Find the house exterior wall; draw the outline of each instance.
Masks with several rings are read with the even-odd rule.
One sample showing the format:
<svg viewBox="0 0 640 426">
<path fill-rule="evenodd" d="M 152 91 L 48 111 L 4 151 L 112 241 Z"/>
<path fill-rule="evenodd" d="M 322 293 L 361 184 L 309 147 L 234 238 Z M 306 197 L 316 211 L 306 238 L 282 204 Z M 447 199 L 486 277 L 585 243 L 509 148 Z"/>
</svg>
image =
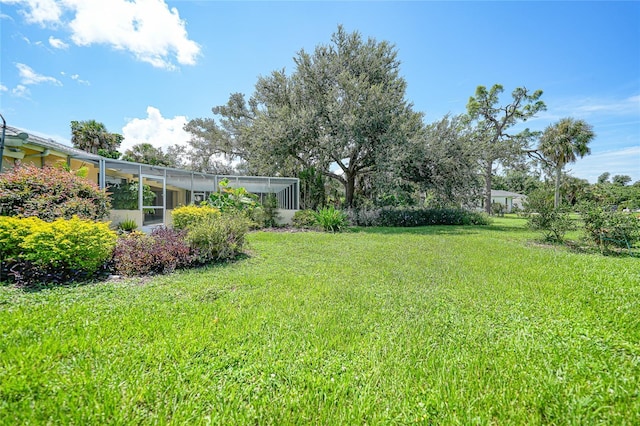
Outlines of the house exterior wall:
<svg viewBox="0 0 640 426">
<path fill-rule="evenodd" d="M 497 203 L 501 204 L 506 207 L 505 208 L 505 213 L 509 213 L 512 211 L 513 207 L 513 197 L 497 196 L 492 196 L 492 204 Z"/>
</svg>

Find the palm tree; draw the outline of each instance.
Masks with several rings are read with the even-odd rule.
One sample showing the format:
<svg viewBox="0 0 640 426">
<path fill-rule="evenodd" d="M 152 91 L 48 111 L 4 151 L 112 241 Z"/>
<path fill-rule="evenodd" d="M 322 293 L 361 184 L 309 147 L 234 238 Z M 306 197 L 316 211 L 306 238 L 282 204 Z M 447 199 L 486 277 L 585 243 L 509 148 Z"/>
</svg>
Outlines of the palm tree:
<svg viewBox="0 0 640 426">
<path fill-rule="evenodd" d="M 104 124 L 93 120 L 88 120 L 84 121 L 71 121 L 71 130 L 72 136 L 71 141 L 74 147 L 98 155 L 100 150 L 108 153 L 115 152 L 119 146 L 123 138 L 121 135 L 108 132 Z"/>
<path fill-rule="evenodd" d="M 556 123 L 547 127 L 541 137 L 538 149 L 541 154 L 544 161 L 553 168 L 555 175 L 555 192 L 554 207 L 558 208 L 560 201 L 560 183 L 563 169 L 566 164 L 572 163 L 590 153 L 590 149 L 588 145 L 595 136 L 591 126 L 582 120 L 576 120 L 572 118 L 564 118 Z"/>
</svg>

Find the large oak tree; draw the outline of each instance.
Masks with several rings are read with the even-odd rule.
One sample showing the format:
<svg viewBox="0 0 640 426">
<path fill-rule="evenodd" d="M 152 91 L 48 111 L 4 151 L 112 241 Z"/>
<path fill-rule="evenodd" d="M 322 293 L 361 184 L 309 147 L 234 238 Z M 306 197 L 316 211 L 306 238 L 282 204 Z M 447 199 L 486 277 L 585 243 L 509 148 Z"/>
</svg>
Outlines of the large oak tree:
<svg viewBox="0 0 640 426">
<path fill-rule="evenodd" d="M 364 40 L 358 32 L 348 33 L 340 26 L 329 44 L 317 46 L 313 53 L 300 50 L 294 59 L 296 69 L 289 75 L 283 70 L 274 72 L 268 76 L 259 78 L 254 93 L 247 103 L 241 94 L 233 94 L 226 105 L 214 108 L 214 113 L 222 116 L 221 126 L 227 133 L 227 137 L 219 140 L 219 147 L 245 160 L 251 170 L 273 173 L 312 168 L 344 185 L 346 206 L 353 206 L 357 179 L 374 173 L 395 146 L 406 144 L 422 127 L 421 115 L 412 110 L 412 105 L 405 100 L 406 81 L 399 74 L 400 63 L 394 46 L 385 41 L 379 42 L 371 38 Z"/>
</svg>

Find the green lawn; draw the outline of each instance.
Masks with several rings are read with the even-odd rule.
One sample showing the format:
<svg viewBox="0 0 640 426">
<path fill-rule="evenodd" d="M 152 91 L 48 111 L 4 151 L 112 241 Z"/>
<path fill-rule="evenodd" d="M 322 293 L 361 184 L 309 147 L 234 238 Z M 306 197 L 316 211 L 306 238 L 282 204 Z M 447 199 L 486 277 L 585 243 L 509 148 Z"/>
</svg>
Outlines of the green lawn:
<svg viewBox="0 0 640 426">
<path fill-rule="evenodd" d="M 236 263 L 145 280 L 132 280 L 28 292 L 6 286 L 0 288 L 0 424 L 345 424 L 640 424 L 640 259 L 627 256 L 607 257 L 596 254 L 579 254 L 533 242 L 537 236 L 525 230 L 521 219 L 503 218 L 488 227 L 434 227 L 410 229 L 370 229 L 340 234 L 306 233 L 257 233 L 250 235 L 250 255 Z"/>
</svg>

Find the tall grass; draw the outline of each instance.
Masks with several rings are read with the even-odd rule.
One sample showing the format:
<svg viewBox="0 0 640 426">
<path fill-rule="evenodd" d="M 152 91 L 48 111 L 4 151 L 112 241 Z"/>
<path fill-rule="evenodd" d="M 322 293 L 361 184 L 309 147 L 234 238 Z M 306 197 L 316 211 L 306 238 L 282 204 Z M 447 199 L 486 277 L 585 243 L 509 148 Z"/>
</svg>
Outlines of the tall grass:
<svg viewBox="0 0 640 426">
<path fill-rule="evenodd" d="M 8 286 L 0 288 L 0 424 L 409 424 L 640 424 L 640 269 L 637 258 L 579 254 L 530 242 L 537 236 L 523 229 L 523 220 L 499 219 L 489 227 L 437 227 L 402 229 L 369 229 L 343 234 L 309 233 L 257 233 L 250 235 L 250 256 L 239 262 L 140 281 L 116 281 L 78 287 L 55 288 L 29 293 Z"/>
</svg>

